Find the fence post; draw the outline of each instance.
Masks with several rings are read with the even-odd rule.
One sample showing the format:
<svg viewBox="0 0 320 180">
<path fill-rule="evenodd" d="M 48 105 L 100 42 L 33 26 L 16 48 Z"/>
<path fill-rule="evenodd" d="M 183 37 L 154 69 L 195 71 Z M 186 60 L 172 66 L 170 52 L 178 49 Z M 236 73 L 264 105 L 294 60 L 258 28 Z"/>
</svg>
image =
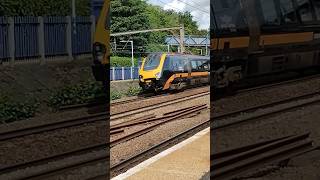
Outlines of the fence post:
<svg viewBox="0 0 320 180">
<path fill-rule="evenodd" d="M 14 33 L 15 29 L 14 19 L 13 17 L 9 17 L 8 20 L 9 26 L 8 39 L 10 60 L 10 65 L 13 66 L 15 62 L 15 31 Z"/>
<path fill-rule="evenodd" d="M 122 67 L 122 80 L 125 80 L 125 74 L 124 67 Z"/>
<path fill-rule="evenodd" d="M 38 24 L 39 22 L 38 31 L 38 47 L 39 47 L 38 51 L 40 55 L 40 64 L 45 64 L 45 46 L 44 29 L 44 18 L 42 17 L 38 17 Z"/>
<path fill-rule="evenodd" d="M 72 47 L 72 18 L 69 16 L 66 17 L 67 22 L 67 26 L 66 33 L 67 40 L 66 41 L 67 45 L 66 48 L 67 46 L 67 51 L 69 60 L 73 61 L 71 60 L 73 60 Z"/>
<path fill-rule="evenodd" d="M 95 20 L 96 22 L 95 16 L 92 15 L 90 18 L 91 24 L 91 44 L 93 44 L 94 40 L 95 31 L 96 27 L 96 23 Z M 91 50 L 93 50 L 93 46 L 91 46 Z"/>
<path fill-rule="evenodd" d="M 130 70 L 131 74 L 129 75 L 131 75 L 131 79 L 133 79 L 133 67 L 131 67 Z"/>
<path fill-rule="evenodd" d="M 115 67 L 112 67 L 113 80 L 114 82 L 115 80 Z"/>
</svg>

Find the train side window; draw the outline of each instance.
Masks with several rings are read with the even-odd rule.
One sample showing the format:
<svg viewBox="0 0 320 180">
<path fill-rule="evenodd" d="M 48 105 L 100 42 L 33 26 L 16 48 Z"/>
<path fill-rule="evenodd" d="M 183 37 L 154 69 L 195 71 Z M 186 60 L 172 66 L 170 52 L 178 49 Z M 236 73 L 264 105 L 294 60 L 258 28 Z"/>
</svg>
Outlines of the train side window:
<svg viewBox="0 0 320 180">
<path fill-rule="evenodd" d="M 191 61 L 191 65 L 192 71 L 197 71 L 197 66 L 198 68 L 197 63 L 196 61 L 195 61 Z"/>
<path fill-rule="evenodd" d="M 292 0 L 280 0 L 280 8 L 281 12 L 282 20 L 284 23 L 293 23 L 297 22 L 296 12 L 294 8 L 294 6 Z"/>
<path fill-rule="evenodd" d="M 186 71 L 185 70 L 185 60 L 183 56 L 171 56 L 171 60 L 170 67 L 171 67 L 170 69 L 177 72 L 177 71 L 182 72 Z"/>
<path fill-rule="evenodd" d="M 203 65 L 203 69 L 206 71 L 210 70 L 209 69 L 209 65 L 207 61 L 204 61 L 202 67 Z"/>
<path fill-rule="evenodd" d="M 314 7 L 317 20 L 320 21 L 320 0 L 313 0 L 313 3 Z"/>
<path fill-rule="evenodd" d="M 263 15 L 263 21 L 264 25 L 278 25 L 280 23 L 279 19 L 274 2 L 273 0 L 260 0 L 260 3 Z"/>
<path fill-rule="evenodd" d="M 309 0 L 296 0 L 297 2 L 297 10 L 300 16 L 302 22 L 306 22 L 313 21 L 312 8 L 310 3 Z"/>
<path fill-rule="evenodd" d="M 220 33 L 227 33 L 246 32 L 248 28 L 247 22 L 245 16 L 243 12 L 241 1 L 237 0 L 215 0 L 213 1 L 212 2 L 212 12 L 214 12 L 215 16 L 215 23 L 216 29 L 218 29 Z"/>
<path fill-rule="evenodd" d="M 197 61 L 197 67 L 198 71 L 202 71 L 203 70 L 202 67 L 202 63 L 203 65 L 202 61 L 198 60 Z"/>
<path fill-rule="evenodd" d="M 163 69 L 164 70 L 170 70 L 171 65 L 172 67 L 171 63 L 172 65 L 171 57 L 169 56 L 167 56 L 164 62 Z"/>
</svg>

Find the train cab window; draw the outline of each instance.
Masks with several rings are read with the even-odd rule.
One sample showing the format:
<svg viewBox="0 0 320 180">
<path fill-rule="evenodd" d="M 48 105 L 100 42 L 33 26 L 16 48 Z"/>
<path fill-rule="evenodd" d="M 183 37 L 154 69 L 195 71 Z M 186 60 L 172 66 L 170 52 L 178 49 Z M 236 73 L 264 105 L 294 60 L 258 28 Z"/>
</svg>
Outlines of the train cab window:
<svg viewBox="0 0 320 180">
<path fill-rule="evenodd" d="M 320 0 L 313 0 L 313 3 L 314 7 L 317 20 L 320 21 Z"/>
<path fill-rule="evenodd" d="M 262 8 L 263 20 L 263 25 L 278 25 L 280 22 L 277 11 L 275 6 L 274 1 L 270 0 L 260 0 L 261 10 Z"/>
<path fill-rule="evenodd" d="M 313 21 L 312 10 L 311 4 L 310 4 L 309 0 L 296 0 L 297 2 L 297 10 L 300 16 L 302 22 L 306 22 Z"/>
<path fill-rule="evenodd" d="M 160 64 L 161 54 L 152 54 L 148 56 L 145 60 L 144 67 L 143 66 L 144 70 L 152 70 L 156 69 L 159 65 Z"/>
<path fill-rule="evenodd" d="M 292 0 L 280 0 L 280 7 L 282 19 L 282 22 L 286 23 L 284 24 L 296 23 L 297 21 L 296 13 Z"/>
</svg>

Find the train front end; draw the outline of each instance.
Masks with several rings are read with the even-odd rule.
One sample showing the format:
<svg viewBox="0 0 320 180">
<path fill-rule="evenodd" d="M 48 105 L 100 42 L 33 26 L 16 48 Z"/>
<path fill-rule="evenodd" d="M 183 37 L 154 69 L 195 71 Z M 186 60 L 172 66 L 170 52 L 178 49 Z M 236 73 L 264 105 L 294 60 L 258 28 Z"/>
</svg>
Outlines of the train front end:
<svg viewBox="0 0 320 180">
<path fill-rule="evenodd" d="M 164 60 L 166 56 L 165 54 L 150 54 L 149 56 L 144 59 L 140 68 L 139 73 L 139 84 L 143 91 L 158 91 L 162 90 L 163 84 L 161 77 L 162 77 L 162 69 L 164 61 Z"/>
</svg>

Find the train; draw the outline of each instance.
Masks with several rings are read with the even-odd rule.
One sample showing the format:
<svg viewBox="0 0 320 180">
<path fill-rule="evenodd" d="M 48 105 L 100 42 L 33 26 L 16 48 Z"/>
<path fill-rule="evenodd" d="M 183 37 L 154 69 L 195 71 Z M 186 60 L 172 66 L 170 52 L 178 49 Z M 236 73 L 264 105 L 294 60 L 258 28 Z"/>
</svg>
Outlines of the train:
<svg viewBox="0 0 320 180">
<path fill-rule="evenodd" d="M 210 56 L 199 56 L 180 53 L 151 53 L 144 59 L 141 65 L 139 72 L 139 84 L 143 91 L 151 91 L 156 92 L 163 91 L 182 90 L 189 87 L 202 85 L 210 83 Z"/>
<path fill-rule="evenodd" d="M 92 54 L 93 56 L 92 71 L 96 81 L 101 81 L 105 90 L 108 94 L 110 85 L 109 86 L 110 73 L 109 75 L 110 63 L 110 28 L 111 24 L 110 7 L 110 1 L 108 0 L 105 1 L 101 0 L 93 1 L 92 9 L 94 10 L 93 14 L 95 15 L 96 19 L 96 30 L 94 36 L 93 49 Z"/>
<path fill-rule="evenodd" d="M 289 71 L 300 71 L 304 69 L 312 68 L 319 69 L 320 63 L 320 0 L 215 0 L 210 2 L 211 13 L 210 32 L 211 46 L 210 50 L 211 62 L 211 83 L 214 89 L 219 89 L 230 88 L 246 79 L 278 73 L 280 74 Z"/>
</svg>

